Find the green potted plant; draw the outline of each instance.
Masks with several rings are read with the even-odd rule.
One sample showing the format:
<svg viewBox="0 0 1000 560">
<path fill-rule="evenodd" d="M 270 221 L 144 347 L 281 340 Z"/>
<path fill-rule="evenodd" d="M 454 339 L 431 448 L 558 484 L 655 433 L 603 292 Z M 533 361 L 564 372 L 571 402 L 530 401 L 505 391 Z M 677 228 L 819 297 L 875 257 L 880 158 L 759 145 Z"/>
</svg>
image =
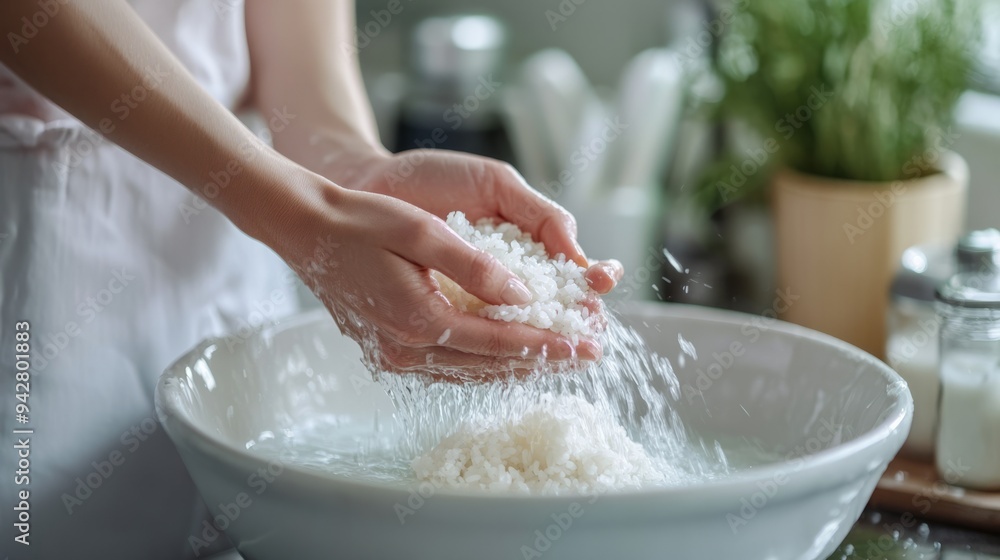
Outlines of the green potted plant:
<svg viewBox="0 0 1000 560">
<path fill-rule="evenodd" d="M 955 241 L 963 228 L 968 171 L 963 160 L 948 149 L 957 136 L 951 125 L 954 106 L 966 86 L 977 55 L 979 31 L 976 0 L 764 0 L 741 3 L 713 53 L 712 68 L 724 87 L 717 107 L 721 115 L 750 133 L 703 185 L 702 195 L 718 206 L 743 197 L 760 197 L 768 184 L 774 216 L 778 288 L 788 288 L 801 297 L 783 318 L 835 335 L 879 356 L 884 353 L 884 315 L 889 282 L 903 250 L 912 244 Z"/>
</svg>

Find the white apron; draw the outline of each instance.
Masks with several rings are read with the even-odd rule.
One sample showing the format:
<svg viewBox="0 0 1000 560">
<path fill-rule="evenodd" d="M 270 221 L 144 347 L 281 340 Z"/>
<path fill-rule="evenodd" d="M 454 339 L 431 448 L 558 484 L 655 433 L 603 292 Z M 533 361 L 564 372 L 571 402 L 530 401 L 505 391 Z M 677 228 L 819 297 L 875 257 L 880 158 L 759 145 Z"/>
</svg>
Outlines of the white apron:
<svg viewBox="0 0 1000 560">
<path fill-rule="evenodd" d="M 194 557 L 188 536 L 200 534 L 204 507 L 174 449 L 155 419 L 153 397 L 156 378 L 168 364 L 203 338 L 260 324 L 262 310 L 270 321 L 295 310 L 295 295 L 287 269 L 270 250 L 240 232 L 210 207 L 190 215 L 192 195 L 172 179 L 102 139 L 22 84 L 0 65 L 0 365 L 4 373 L 0 393 L 0 543 L 0 558 L 175 559 Z M 244 98 L 249 78 L 249 59 L 241 0 L 132 0 L 133 7 L 217 101 L 232 109 Z M 30 547 L 14 543 L 12 507 L 17 503 L 13 480 L 17 424 L 14 409 L 14 333 L 18 321 L 29 321 L 33 362 L 30 392 Z M 223 536 L 213 545 L 228 547 Z"/>
</svg>

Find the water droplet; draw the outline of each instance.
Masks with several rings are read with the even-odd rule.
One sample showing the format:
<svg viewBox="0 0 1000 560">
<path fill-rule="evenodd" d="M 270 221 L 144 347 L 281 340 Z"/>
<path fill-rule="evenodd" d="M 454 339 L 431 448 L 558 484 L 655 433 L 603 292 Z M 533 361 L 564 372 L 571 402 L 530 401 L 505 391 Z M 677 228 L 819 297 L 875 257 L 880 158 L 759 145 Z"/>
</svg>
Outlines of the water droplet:
<svg viewBox="0 0 1000 560">
<path fill-rule="evenodd" d="M 683 272 L 680 264 L 674 256 L 664 247 L 662 251 L 664 255 L 667 259 L 671 266 L 679 272 Z"/>
<path fill-rule="evenodd" d="M 678 343 L 683 353 L 691 357 L 696 360 L 698 359 L 697 352 L 695 346 L 691 342 L 684 338 L 682 334 L 678 333 L 677 337 Z"/>
<path fill-rule="evenodd" d="M 450 338 L 451 332 L 450 328 L 446 328 L 442 335 L 438 338 L 437 343 L 438 345 L 442 345 Z"/>
</svg>

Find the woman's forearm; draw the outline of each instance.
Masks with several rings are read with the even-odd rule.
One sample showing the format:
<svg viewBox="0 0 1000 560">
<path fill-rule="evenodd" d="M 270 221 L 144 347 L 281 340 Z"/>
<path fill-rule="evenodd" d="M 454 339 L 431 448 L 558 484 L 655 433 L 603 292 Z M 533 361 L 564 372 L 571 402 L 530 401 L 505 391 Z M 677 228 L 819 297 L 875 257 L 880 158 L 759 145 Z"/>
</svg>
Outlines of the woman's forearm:
<svg viewBox="0 0 1000 560">
<path fill-rule="evenodd" d="M 356 159 L 387 154 L 380 142 L 373 113 L 364 89 L 355 49 L 354 2 L 347 0 L 246 0 L 247 30 L 251 53 L 254 104 L 270 123 L 275 149 L 313 171 L 330 177 L 331 171 L 341 167 L 346 175 L 358 168 Z M 334 161 L 345 157 L 352 165 L 337 166 Z M 290 117 L 273 120 L 272 115 L 283 112 Z M 331 177 L 340 182 L 350 183 L 350 177 Z"/>
<path fill-rule="evenodd" d="M 59 11 L 30 39 L 0 48 L 0 60 L 26 82 L 87 125 L 179 181 L 222 210 L 246 230 L 253 228 L 253 202 L 266 194 L 262 187 L 291 164 L 266 146 L 203 89 L 123 0 L 77 0 L 59 4 Z M 4 36 L 19 31 L 23 17 L 30 19 L 39 9 L 36 0 L 4 0 L 0 5 L 0 23 Z M 220 189 L 206 187 L 227 170 L 239 170 L 240 177 Z"/>
</svg>

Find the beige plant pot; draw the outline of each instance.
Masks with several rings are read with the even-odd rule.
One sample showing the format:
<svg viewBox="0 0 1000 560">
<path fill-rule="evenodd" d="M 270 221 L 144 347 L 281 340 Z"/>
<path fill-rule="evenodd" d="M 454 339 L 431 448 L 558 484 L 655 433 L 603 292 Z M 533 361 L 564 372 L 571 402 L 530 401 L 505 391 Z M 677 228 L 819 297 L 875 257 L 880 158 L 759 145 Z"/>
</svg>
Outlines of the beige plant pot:
<svg viewBox="0 0 1000 560">
<path fill-rule="evenodd" d="M 960 155 L 946 151 L 938 160 L 939 173 L 915 179 L 884 183 L 873 183 L 839 180 L 803 174 L 788 169 L 777 172 L 772 182 L 774 207 L 778 288 L 796 297 L 780 318 L 836 336 L 881 358 L 884 354 L 889 285 L 904 249 L 915 244 L 956 242 L 964 227 L 969 169 Z"/>
</svg>

